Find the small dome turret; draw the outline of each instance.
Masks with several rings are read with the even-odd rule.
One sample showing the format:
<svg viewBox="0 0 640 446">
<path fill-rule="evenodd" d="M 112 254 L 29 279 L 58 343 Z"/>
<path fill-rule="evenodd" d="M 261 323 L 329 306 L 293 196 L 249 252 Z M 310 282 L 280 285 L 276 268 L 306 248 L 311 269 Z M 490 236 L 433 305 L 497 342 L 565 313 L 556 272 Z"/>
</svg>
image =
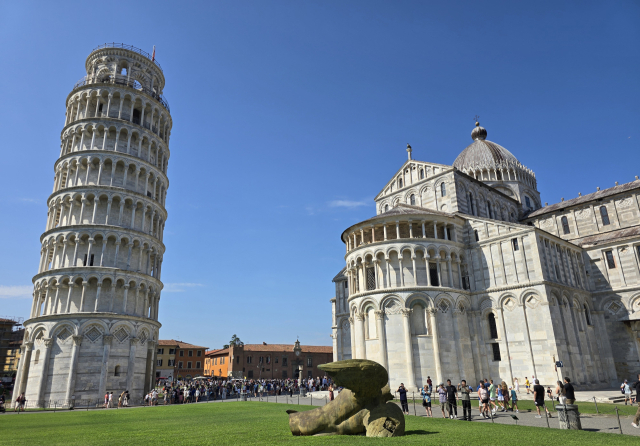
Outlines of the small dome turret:
<svg viewBox="0 0 640 446">
<path fill-rule="evenodd" d="M 475 125 L 477 126 L 472 130 L 471 135 L 471 136 L 474 141 L 479 140 L 485 140 L 487 136 L 487 132 L 485 128 L 481 127 L 478 121 L 476 121 Z"/>
</svg>

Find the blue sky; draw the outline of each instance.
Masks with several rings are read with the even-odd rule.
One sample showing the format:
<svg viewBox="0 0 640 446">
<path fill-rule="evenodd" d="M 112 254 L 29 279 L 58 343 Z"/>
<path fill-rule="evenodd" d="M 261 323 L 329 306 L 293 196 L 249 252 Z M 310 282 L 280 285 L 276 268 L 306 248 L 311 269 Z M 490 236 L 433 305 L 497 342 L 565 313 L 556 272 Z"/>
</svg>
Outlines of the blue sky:
<svg viewBox="0 0 640 446">
<path fill-rule="evenodd" d="M 2 137 L 2 168 L 0 176 L 0 229 L 5 236 L 0 253 L 0 316 L 27 316 L 30 308 L 30 283 L 39 263 L 39 237 L 46 223 L 46 199 L 53 188 L 53 164 L 58 155 L 67 94 L 84 73 L 84 61 L 92 49 L 103 42 L 125 42 L 150 52 L 154 44 L 166 77 L 165 92 L 175 121 L 172 133 L 163 278 L 165 284 L 160 307 L 161 335 L 214 348 L 226 343 L 235 332 L 246 343 L 293 343 L 298 335 L 304 344 L 330 345 L 332 278 L 343 266 L 344 246 L 338 238 L 346 227 L 375 214 L 373 198 L 406 159 L 405 144 L 411 142 L 415 159 L 450 164 L 469 143 L 475 114 L 488 131 L 488 139 L 504 146 L 536 173 L 543 202 L 551 203 L 632 180 L 639 174 L 640 3 L 632 1 L 602 2 L 577 1 L 549 2 L 308 1 L 108 2 L 31 2 L 0 2 L 0 133 Z"/>
</svg>

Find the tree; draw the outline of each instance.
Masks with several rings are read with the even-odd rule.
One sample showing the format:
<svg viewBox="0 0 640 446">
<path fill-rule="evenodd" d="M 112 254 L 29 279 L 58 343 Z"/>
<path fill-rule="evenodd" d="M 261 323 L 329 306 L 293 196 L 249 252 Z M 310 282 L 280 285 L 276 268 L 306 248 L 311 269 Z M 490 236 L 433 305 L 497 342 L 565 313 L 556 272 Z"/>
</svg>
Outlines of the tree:
<svg viewBox="0 0 640 446">
<path fill-rule="evenodd" d="M 234 334 L 231 339 L 229 343 L 229 346 L 235 346 L 240 347 L 238 346 L 243 346 L 244 344 L 236 334 Z M 227 348 L 229 347 L 224 347 Z"/>
<path fill-rule="evenodd" d="M 223 347 L 223 349 L 225 349 L 229 348 L 229 344 L 225 344 Z"/>
</svg>

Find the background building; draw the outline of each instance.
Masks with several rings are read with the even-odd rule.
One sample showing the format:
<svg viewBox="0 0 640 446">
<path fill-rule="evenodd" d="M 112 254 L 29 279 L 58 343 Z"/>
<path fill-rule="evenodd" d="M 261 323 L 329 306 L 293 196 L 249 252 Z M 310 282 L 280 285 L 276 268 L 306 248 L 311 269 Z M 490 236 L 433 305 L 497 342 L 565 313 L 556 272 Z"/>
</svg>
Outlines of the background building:
<svg viewBox="0 0 640 446">
<path fill-rule="evenodd" d="M 301 345 L 298 340 L 295 344 L 268 344 L 264 342 L 260 344 L 246 344 L 238 346 L 231 345 L 228 352 L 228 376 L 235 378 L 272 379 L 293 378 L 296 370 L 300 370 L 303 378 L 324 376 L 326 374 L 319 369 L 318 365 L 333 362 L 333 352 L 331 346 L 315 346 Z"/>
<path fill-rule="evenodd" d="M 229 348 L 207 351 L 205 355 L 205 366 L 204 375 L 211 377 L 228 377 L 229 355 Z"/>
<path fill-rule="evenodd" d="M 92 51 L 85 62 L 86 76 L 76 83 L 66 99 L 66 116 L 61 134 L 60 155 L 54 166 L 53 192 L 47 200 L 48 214 L 45 231 L 41 238 L 42 248 L 38 272 L 33 279 L 34 289 L 31 316 L 25 323 L 24 345 L 17 378 L 18 393 L 26 391 L 26 399 L 41 405 L 47 400 L 98 399 L 108 390 L 117 394 L 128 389 L 133 398 L 141 398 L 154 382 L 156 345 L 160 324 L 158 320 L 162 264 L 165 248 L 162 240 L 167 215 L 165 203 L 168 186 L 169 143 L 172 125 L 168 103 L 162 95 L 165 80 L 161 65 L 143 50 L 120 44 L 105 44 Z"/>
<path fill-rule="evenodd" d="M 5 383 L 13 383 L 16 377 L 18 365 L 20 357 L 20 351 L 24 334 L 24 328 L 22 328 L 22 318 L 0 318 L 0 379 Z"/>
<path fill-rule="evenodd" d="M 205 372 L 205 354 L 207 347 L 199 346 L 175 340 L 160 340 L 158 343 L 156 365 L 156 379 L 189 379 L 198 376 L 203 376 Z"/>
<path fill-rule="evenodd" d="M 387 367 L 392 388 L 403 382 L 412 389 L 425 384 L 427 375 L 442 383 L 445 379 L 475 381 L 485 377 L 510 382 L 534 376 L 551 385 L 561 373 L 590 388 L 612 386 L 640 371 L 640 180 L 542 208 L 535 175 L 503 147 L 486 139 L 488 132 L 477 123 L 471 134 L 473 141 L 450 166 L 412 160 L 412 147 L 408 147 L 408 159 L 375 198 L 376 216 L 347 228 L 340 238 L 346 245 L 345 267 L 334 279 L 336 294 L 332 301 L 335 359 L 358 358 L 372 359 Z M 563 361 L 564 369 L 556 373 L 555 361 Z"/>
</svg>

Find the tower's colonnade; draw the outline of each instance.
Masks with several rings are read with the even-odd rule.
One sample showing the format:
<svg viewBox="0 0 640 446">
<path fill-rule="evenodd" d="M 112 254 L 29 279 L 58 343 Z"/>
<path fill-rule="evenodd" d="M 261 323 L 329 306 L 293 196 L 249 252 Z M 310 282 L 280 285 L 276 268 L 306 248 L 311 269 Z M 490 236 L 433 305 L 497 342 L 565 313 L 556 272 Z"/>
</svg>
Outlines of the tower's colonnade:
<svg viewBox="0 0 640 446">
<path fill-rule="evenodd" d="M 14 396 L 24 392 L 27 400 L 42 405 L 54 400 L 66 404 L 83 399 L 98 399 L 107 392 L 120 393 L 127 389 L 133 398 L 140 398 L 153 384 L 155 377 L 155 353 L 160 325 L 158 318 L 160 297 L 163 286 L 161 279 L 164 252 L 163 235 L 167 217 L 165 205 L 169 183 L 167 175 L 172 121 L 167 100 L 162 93 L 165 81 L 161 67 L 153 57 L 135 47 L 119 44 L 106 44 L 95 49 L 86 60 L 86 76 L 77 82 L 67 98 L 65 124 L 61 134 L 60 155 L 54 166 L 53 191 L 48 200 L 48 213 L 45 230 L 41 237 L 41 248 L 38 272 L 33 278 L 34 288 L 30 318 L 25 323 L 25 336 Z"/>
</svg>

